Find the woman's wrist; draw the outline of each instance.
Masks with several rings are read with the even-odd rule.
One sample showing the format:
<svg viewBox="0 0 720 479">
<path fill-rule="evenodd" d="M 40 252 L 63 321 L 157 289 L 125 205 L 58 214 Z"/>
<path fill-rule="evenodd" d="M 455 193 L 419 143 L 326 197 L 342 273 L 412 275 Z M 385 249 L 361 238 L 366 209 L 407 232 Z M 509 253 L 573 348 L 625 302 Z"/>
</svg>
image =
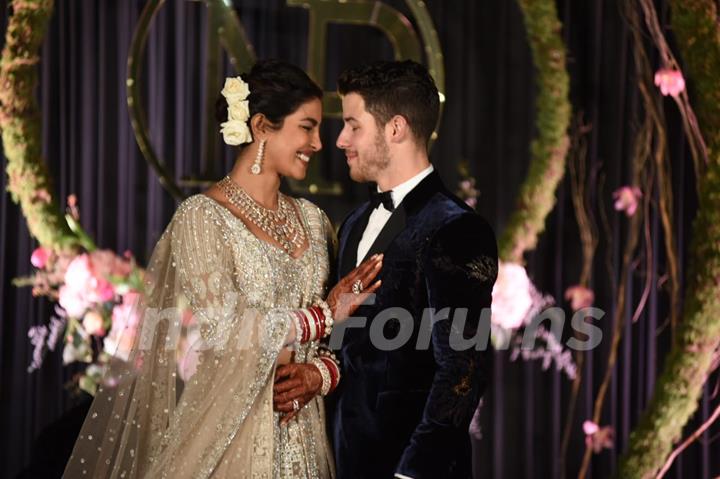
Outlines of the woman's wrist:
<svg viewBox="0 0 720 479">
<path fill-rule="evenodd" d="M 291 312 L 292 321 L 295 329 L 295 342 L 300 343 L 305 343 L 324 338 L 330 335 L 334 324 L 332 312 L 328 304 L 322 300 L 318 300 L 312 307 L 295 310 Z"/>
<path fill-rule="evenodd" d="M 317 356 L 312 362 L 317 365 L 321 364 L 327 372 L 327 377 L 323 374 L 323 391 L 328 390 L 322 394 L 324 395 L 328 394 L 336 389 L 340 379 L 340 374 L 339 363 L 334 353 L 330 350 L 324 347 L 322 347 L 317 349 Z M 319 365 L 317 369 L 321 369 L 321 375 L 323 371 Z"/>
<path fill-rule="evenodd" d="M 327 365 L 324 361 L 319 358 L 315 358 L 310 361 L 318 370 L 322 378 L 322 383 L 320 393 L 322 396 L 326 396 L 330 391 L 332 385 L 332 381 L 331 374 Z"/>
</svg>

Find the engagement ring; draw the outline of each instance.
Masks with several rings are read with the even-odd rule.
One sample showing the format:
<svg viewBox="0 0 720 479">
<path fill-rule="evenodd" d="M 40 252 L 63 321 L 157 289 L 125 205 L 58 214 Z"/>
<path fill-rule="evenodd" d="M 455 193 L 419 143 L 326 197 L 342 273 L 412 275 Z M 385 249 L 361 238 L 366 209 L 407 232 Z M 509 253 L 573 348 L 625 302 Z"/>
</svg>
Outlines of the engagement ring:
<svg viewBox="0 0 720 479">
<path fill-rule="evenodd" d="M 364 290 L 363 285 L 361 280 L 357 280 L 353 283 L 352 287 L 352 291 L 355 295 L 359 295 Z"/>
</svg>

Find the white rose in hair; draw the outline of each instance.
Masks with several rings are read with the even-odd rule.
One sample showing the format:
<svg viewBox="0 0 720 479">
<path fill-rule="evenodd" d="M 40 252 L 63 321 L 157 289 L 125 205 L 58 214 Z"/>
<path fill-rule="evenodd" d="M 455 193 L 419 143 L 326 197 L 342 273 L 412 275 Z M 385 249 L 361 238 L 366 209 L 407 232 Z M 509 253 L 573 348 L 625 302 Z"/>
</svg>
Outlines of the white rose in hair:
<svg viewBox="0 0 720 479">
<path fill-rule="evenodd" d="M 221 124 L 221 133 L 223 134 L 224 142 L 229 145 L 238 145 L 251 142 L 252 138 L 249 128 L 245 122 L 237 120 L 231 120 Z"/>
<path fill-rule="evenodd" d="M 249 104 L 247 100 L 243 101 L 239 101 L 235 102 L 228 107 L 228 120 L 237 120 L 245 122 L 249 117 Z"/>
<path fill-rule="evenodd" d="M 226 99 L 229 105 L 230 105 L 239 100 L 245 100 L 249 94 L 249 89 L 248 84 L 239 77 L 235 77 L 233 78 L 226 78 L 224 87 L 221 93 Z"/>
</svg>

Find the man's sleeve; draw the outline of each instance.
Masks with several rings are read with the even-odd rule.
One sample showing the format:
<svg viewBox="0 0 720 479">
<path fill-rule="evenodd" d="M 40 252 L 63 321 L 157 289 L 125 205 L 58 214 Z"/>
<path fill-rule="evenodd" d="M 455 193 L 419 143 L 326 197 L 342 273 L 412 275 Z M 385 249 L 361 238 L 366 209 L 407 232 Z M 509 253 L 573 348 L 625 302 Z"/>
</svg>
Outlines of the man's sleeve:
<svg viewBox="0 0 720 479">
<path fill-rule="evenodd" d="M 436 371 L 421 421 L 417 426 L 399 462 L 396 473 L 416 479 L 445 477 L 451 468 L 454 446 L 467 438 L 469 425 L 479 400 L 485 389 L 488 378 L 491 355 L 490 345 L 477 351 L 475 345 L 463 351 L 452 348 L 450 339 L 456 310 L 467 310 L 464 326 L 458 320 L 454 326 L 456 338 L 462 327 L 462 337 L 468 339 L 475 336 L 481 321 L 490 321 L 489 311 L 482 315 L 483 309 L 491 306 L 492 290 L 497 274 L 497 248 L 494 232 L 484 219 L 474 213 L 467 213 L 451 221 L 436 233 L 423 260 L 429 307 L 437 311 L 450 307 L 448 319 L 435 322 L 431 335 Z M 489 332 L 489 323 L 485 327 Z"/>
</svg>

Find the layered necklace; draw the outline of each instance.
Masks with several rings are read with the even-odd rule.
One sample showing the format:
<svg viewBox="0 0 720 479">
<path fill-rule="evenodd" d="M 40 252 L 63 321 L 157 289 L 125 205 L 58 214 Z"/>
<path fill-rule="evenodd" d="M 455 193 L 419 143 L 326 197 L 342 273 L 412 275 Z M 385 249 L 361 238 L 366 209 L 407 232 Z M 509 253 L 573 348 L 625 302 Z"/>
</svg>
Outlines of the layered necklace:
<svg viewBox="0 0 720 479">
<path fill-rule="evenodd" d="M 306 238 L 306 233 L 299 219 L 295 209 L 283 194 L 279 194 L 277 211 L 270 210 L 259 204 L 242 188 L 227 176 L 217 183 L 230 203 L 236 207 L 244 216 L 280 245 L 290 255 L 305 244 Z"/>
</svg>

